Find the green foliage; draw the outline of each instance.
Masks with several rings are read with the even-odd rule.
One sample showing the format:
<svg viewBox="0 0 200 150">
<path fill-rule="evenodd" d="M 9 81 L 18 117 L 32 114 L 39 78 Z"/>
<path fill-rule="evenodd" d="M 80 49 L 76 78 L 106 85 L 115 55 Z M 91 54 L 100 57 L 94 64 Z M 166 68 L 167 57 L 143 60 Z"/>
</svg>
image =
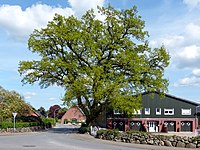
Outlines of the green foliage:
<svg viewBox="0 0 200 150">
<path fill-rule="evenodd" d="M 193 140 L 194 141 L 196 141 L 200 142 L 200 136 L 195 136 Z"/>
<path fill-rule="evenodd" d="M 0 128 L 4 129 L 9 128 L 13 128 L 14 126 L 12 122 L 1 122 L 0 124 Z"/>
<path fill-rule="evenodd" d="M 47 117 L 47 112 L 44 107 L 40 107 L 38 110 L 38 111 L 43 117 Z"/>
<path fill-rule="evenodd" d="M 5 88 L 0 87 L 0 118 L 1 120 L 5 120 L 11 118 L 13 118 L 12 114 L 13 112 L 17 112 L 17 117 L 20 117 L 29 114 L 32 109 L 33 109 L 30 105 L 26 103 L 21 95 L 15 91 L 10 91 L 3 89 Z"/>
<path fill-rule="evenodd" d="M 67 124 L 69 121 L 66 119 L 64 119 L 64 124 Z"/>
<path fill-rule="evenodd" d="M 150 134 L 152 133 L 146 132 L 135 130 L 131 130 L 124 132 L 127 134 L 136 134 L 134 133 L 141 134 Z"/>
<path fill-rule="evenodd" d="M 23 128 L 28 127 L 39 126 L 41 125 L 37 122 L 17 122 L 15 127 L 18 128 Z M 0 125 L 1 130 L 2 129 L 13 128 L 14 126 L 13 122 L 1 122 Z"/>
<path fill-rule="evenodd" d="M 90 127 L 85 123 L 81 123 L 81 127 L 79 129 L 79 133 L 84 134 L 90 132 Z"/>
<path fill-rule="evenodd" d="M 134 113 L 134 111 L 141 108 L 141 92 L 158 92 L 163 93 L 167 91 L 168 81 L 164 77 L 164 69 L 169 65 L 169 55 L 164 46 L 152 49 L 146 39 L 149 36 L 147 31 L 144 31 L 145 23 L 138 14 L 136 6 L 129 9 L 123 10 L 116 10 L 109 5 L 107 8 L 102 7 L 98 7 L 100 14 L 104 16 L 105 20 L 103 21 L 96 19 L 93 10 L 87 11 L 85 15 L 79 20 L 73 16 L 67 17 L 56 14 L 53 20 L 48 23 L 47 27 L 39 30 L 35 30 L 30 36 L 28 43 L 29 51 L 39 54 L 41 60 L 21 61 L 19 65 L 19 72 L 23 77 L 22 82 L 32 84 L 38 81 L 40 86 L 44 88 L 56 84 L 65 88 L 65 94 L 63 101 L 69 105 L 75 102 L 86 116 L 86 121 L 87 125 L 95 120 L 102 110 L 108 107 L 113 107 L 122 110 L 128 114 Z"/>
<path fill-rule="evenodd" d="M 89 133 L 90 131 L 90 127 L 85 127 L 81 126 L 79 129 L 79 133 L 82 134 Z"/>
<path fill-rule="evenodd" d="M 54 118 L 42 118 L 42 122 L 44 127 L 51 128 L 53 124 L 54 126 L 55 123 Z"/>
<path fill-rule="evenodd" d="M 115 129 L 109 129 L 105 130 L 98 130 L 97 133 L 96 137 L 99 138 L 102 136 L 107 138 L 109 140 L 114 140 L 112 139 L 120 137 L 121 133 L 120 134 L 119 130 Z"/>
</svg>

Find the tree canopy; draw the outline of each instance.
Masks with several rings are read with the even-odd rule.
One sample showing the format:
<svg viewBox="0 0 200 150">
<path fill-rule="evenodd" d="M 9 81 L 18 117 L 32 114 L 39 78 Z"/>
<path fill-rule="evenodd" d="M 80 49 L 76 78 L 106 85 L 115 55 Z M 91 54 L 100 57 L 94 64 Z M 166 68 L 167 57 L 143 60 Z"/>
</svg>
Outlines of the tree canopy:
<svg viewBox="0 0 200 150">
<path fill-rule="evenodd" d="M 22 96 L 15 91 L 10 91 L 6 90 L 2 87 L 0 85 L 0 114 L 1 118 L 0 119 L 8 119 L 13 117 L 12 114 L 13 112 L 17 112 L 17 116 L 25 116 L 30 114 L 32 109 L 32 107 L 30 106 L 24 101 Z"/>
<path fill-rule="evenodd" d="M 23 77 L 22 82 L 32 84 L 36 82 L 43 88 L 56 84 L 65 88 L 65 94 L 63 100 L 67 103 L 76 102 L 79 107 L 86 115 L 86 123 L 88 124 L 96 118 L 102 110 L 108 107 L 116 108 L 124 111 L 130 114 L 141 108 L 141 92 L 152 92 L 156 91 L 162 93 L 167 92 L 168 80 L 164 78 L 164 69 L 169 65 L 169 55 L 164 46 L 153 48 L 150 47 L 147 39 L 149 35 L 147 31 L 144 31 L 145 23 L 138 14 L 136 6 L 125 10 L 116 10 L 111 6 L 105 7 L 98 7 L 99 13 L 103 16 L 104 20 L 99 20 L 95 17 L 93 9 L 88 11 L 79 19 L 73 16 L 67 17 L 56 14 L 53 20 L 48 23 L 47 27 L 34 31 L 30 36 L 28 43 L 29 49 L 31 52 L 39 54 L 41 60 L 21 61 L 19 65 L 19 72 Z"/>
</svg>

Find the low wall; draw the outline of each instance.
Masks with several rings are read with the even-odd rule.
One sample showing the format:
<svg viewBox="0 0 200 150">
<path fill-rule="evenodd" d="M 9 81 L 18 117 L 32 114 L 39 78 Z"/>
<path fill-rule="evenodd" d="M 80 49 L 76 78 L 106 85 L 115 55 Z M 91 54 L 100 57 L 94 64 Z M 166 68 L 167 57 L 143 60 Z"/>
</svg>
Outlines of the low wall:
<svg viewBox="0 0 200 150">
<path fill-rule="evenodd" d="M 3 133 L 15 133 L 13 132 L 17 133 L 32 132 L 40 131 L 43 129 L 39 126 L 35 126 L 33 127 L 19 128 L 15 128 L 15 131 L 14 128 L 0 129 L 0 134 Z"/>
<path fill-rule="evenodd" d="M 155 135 L 151 134 L 135 133 L 128 134 L 124 133 L 117 134 L 115 131 L 113 134 L 110 132 L 108 133 L 106 133 L 98 135 L 98 133 L 96 137 L 102 139 L 108 140 L 112 140 L 118 142 L 122 142 L 140 144 L 144 144 L 162 146 L 174 147 L 191 148 L 200 148 L 200 136 L 194 137 L 189 137 L 173 136 Z"/>
</svg>

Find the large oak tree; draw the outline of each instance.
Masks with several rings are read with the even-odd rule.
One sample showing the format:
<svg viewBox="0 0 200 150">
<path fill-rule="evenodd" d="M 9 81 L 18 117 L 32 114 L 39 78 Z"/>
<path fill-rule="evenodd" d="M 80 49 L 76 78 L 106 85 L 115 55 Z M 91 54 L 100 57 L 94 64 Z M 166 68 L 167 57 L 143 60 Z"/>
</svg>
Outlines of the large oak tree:
<svg viewBox="0 0 200 150">
<path fill-rule="evenodd" d="M 103 109 L 110 107 L 122 110 L 130 114 L 141 107 L 141 92 L 158 92 L 163 93 L 167 90 L 168 82 L 164 77 L 164 69 L 169 65 L 169 55 L 164 46 L 156 48 L 150 48 L 149 44 L 147 40 L 148 36 L 148 32 L 144 30 L 145 24 L 139 15 L 135 6 L 129 9 L 123 10 L 117 10 L 110 6 L 106 7 L 98 7 L 99 12 L 103 17 L 103 21 L 96 19 L 93 10 L 87 11 L 80 20 L 73 16 L 67 17 L 56 14 L 53 20 L 48 23 L 47 27 L 34 31 L 30 36 L 28 43 L 30 51 L 39 54 L 41 60 L 21 61 L 19 65 L 19 72 L 23 77 L 22 82 L 31 84 L 38 82 L 41 87 L 47 87 L 56 84 L 65 88 L 65 94 L 63 100 L 68 103 L 76 102 L 86 116 L 86 123 L 89 124 L 96 118 Z"/>
</svg>

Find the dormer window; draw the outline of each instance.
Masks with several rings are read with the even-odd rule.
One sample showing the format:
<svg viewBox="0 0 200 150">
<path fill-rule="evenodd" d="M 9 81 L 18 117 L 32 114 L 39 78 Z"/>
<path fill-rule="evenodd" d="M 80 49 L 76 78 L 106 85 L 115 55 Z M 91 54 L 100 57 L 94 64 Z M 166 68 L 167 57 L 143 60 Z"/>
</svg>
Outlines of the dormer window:
<svg viewBox="0 0 200 150">
<path fill-rule="evenodd" d="M 164 115 L 174 115 L 174 108 L 172 109 L 164 109 Z"/>
<path fill-rule="evenodd" d="M 145 108 L 145 115 L 150 115 L 150 108 Z"/>
<path fill-rule="evenodd" d="M 191 108 L 189 109 L 181 109 L 181 114 L 184 115 L 191 115 Z"/>
<path fill-rule="evenodd" d="M 161 108 L 156 108 L 156 115 L 161 115 Z"/>
</svg>

